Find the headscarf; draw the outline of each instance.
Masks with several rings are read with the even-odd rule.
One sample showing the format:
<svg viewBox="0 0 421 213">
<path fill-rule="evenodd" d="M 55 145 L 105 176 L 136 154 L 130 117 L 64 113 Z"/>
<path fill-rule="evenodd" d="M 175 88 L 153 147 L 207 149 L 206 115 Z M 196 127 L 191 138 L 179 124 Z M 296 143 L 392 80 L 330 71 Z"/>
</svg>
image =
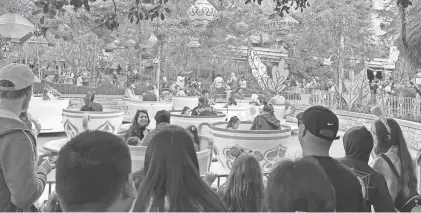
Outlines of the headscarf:
<svg viewBox="0 0 421 213">
<path fill-rule="evenodd" d="M 353 127 L 348 130 L 343 137 L 343 145 L 345 150 L 346 156 L 351 158 L 360 160 L 364 162 L 368 163 L 371 151 L 372 151 L 374 144 L 373 142 L 373 138 L 370 132 L 371 131 L 368 131 L 366 127 L 362 126 L 356 126 L 358 127 Z"/>
</svg>

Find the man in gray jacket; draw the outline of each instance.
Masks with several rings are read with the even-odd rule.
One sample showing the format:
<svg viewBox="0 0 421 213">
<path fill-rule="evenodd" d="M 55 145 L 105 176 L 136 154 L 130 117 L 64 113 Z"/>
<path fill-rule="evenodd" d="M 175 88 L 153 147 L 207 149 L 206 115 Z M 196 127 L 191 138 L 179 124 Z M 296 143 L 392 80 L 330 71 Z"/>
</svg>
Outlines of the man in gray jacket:
<svg viewBox="0 0 421 213">
<path fill-rule="evenodd" d="M 37 164 L 38 158 L 37 153 L 36 140 L 30 128 L 19 119 L 19 116 L 27 111 L 32 94 L 33 84 L 39 81 L 27 66 L 19 64 L 10 64 L 0 69 L 0 212 L 21 211 L 30 211 L 34 206 L 33 204 L 39 199 L 43 192 L 47 181 L 47 175 L 55 166 L 53 162 L 45 161 L 37 168 Z"/>
</svg>

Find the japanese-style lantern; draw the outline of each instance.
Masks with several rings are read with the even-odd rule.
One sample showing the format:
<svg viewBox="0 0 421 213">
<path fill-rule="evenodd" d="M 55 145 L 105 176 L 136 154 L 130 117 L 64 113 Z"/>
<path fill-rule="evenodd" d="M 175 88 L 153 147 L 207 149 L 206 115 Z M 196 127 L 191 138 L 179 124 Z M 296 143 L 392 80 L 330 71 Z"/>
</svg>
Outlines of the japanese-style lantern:
<svg viewBox="0 0 421 213">
<path fill-rule="evenodd" d="M 191 48 L 197 48 L 201 46 L 201 45 L 198 40 L 197 38 L 192 38 L 187 46 Z"/>
<path fill-rule="evenodd" d="M 242 33 L 246 31 L 247 31 L 247 30 L 249 27 L 249 25 L 243 22 L 240 22 L 235 24 L 235 28 L 238 33 Z"/>
<path fill-rule="evenodd" d="M 195 4 L 190 7 L 186 12 L 193 25 L 198 29 L 206 29 L 206 27 L 214 18 L 217 11 L 207 0 L 196 0 Z"/>
</svg>

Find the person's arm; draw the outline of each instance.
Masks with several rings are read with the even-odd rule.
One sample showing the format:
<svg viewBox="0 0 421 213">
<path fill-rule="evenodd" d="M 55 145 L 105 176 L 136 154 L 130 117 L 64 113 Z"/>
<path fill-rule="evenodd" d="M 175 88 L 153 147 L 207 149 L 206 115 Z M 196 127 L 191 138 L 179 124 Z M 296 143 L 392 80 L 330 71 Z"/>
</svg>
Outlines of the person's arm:
<svg viewBox="0 0 421 213">
<path fill-rule="evenodd" d="M 155 129 L 156 130 L 153 130 L 146 135 L 143 139 L 144 140 L 141 140 L 140 146 L 148 146 L 152 138 L 157 134 L 158 134 L 159 131 Z"/>
<path fill-rule="evenodd" d="M 198 109 L 196 108 L 195 107 L 192 111 L 191 115 L 193 116 L 197 116 L 198 114 L 196 110 Z"/>
<path fill-rule="evenodd" d="M 43 192 L 47 181 L 47 174 L 52 170 L 43 164 L 36 170 L 35 154 L 36 150 L 32 143 L 22 130 L 22 132 L 16 131 L 3 136 L 0 150 L 0 162 L 6 184 L 11 194 L 11 200 L 13 204 L 22 209 L 27 209 L 39 199 Z"/>
<path fill-rule="evenodd" d="M 388 189 L 387 183 L 385 179 L 382 175 L 378 175 L 378 177 L 376 181 L 378 186 L 377 185 L 375 193 L 372 197 L 371 202 L 374 208 L 375 212 L 395 212 L 394 202 L 393 202 Z"/>
<path fill-rule="evenodd" d="M 385 179 L 387 184 L 388 190 L 391 196 L 393 202 L 396 201 L 397 196 L 398 196 L 399 189 L 399 185 L 400 184 L 395 181 L 396 178 L 390 167 L 386 161 L 381 157 L 377 157 L 373 162 L 371 166 L 374 170 L 381 174 Z"/>
</svg>

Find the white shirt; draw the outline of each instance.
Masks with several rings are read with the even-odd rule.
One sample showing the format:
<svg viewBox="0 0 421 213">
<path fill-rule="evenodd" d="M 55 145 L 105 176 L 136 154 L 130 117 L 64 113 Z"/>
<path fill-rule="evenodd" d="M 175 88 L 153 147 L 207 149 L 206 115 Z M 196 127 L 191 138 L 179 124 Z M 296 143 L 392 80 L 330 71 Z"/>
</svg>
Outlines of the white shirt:
<svg viewBox="0 0 421 213">
<path fill-rule="evenodd" d="M 223 87 L 223 83 L 224 81 L 222 77 L 216 77 L 214 80 L 214 87 L 217 88 L 221 88 Z"/>
</svg>

